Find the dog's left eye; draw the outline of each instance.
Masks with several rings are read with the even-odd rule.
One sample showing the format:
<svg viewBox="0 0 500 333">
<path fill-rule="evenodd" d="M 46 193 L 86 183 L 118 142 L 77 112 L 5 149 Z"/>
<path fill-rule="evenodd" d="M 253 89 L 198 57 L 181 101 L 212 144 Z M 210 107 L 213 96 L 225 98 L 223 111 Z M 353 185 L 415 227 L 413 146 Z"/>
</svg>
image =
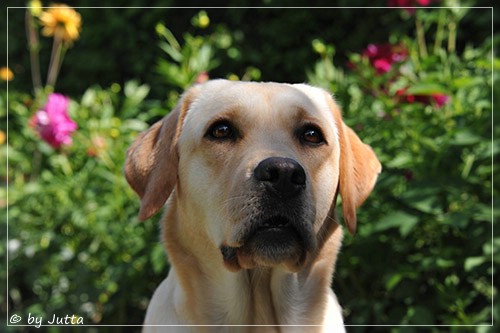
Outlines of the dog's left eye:
<svg viewBox="0 0 500 333">
<path fill-rule="evenodd" d="M 217 139 L 229 139 L 234 138 L 235 134 L 235 132 L 231 124 L 227 122 L 223 121 L 219 122 L 218 122 L 211 126 L 207 132 L 207 134 L 210 138 Z"/>
<path fill-rule="evenodd" d="M 307 126 L 307 127 L 303 129 L 300 138 L 302 142 L 315 145 L 319 145 L 325 143 L 325 140 L 321 131 L 317 128 L 313 126 Z"/>
</svg>

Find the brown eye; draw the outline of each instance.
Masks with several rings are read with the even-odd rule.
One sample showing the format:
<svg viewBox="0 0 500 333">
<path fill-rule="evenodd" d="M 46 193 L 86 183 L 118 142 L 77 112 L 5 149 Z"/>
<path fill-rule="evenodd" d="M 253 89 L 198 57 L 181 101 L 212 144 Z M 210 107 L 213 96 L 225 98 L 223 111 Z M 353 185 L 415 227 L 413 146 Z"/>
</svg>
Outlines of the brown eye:
<svg viewBox="0 0 500 333">
<path fill-rule="evenodd" d="M 215 124 L 211 126 L 207 133 L 208 136 L 214 139 L 230 139 L 234 138 L 234 131 L 232 125 L 227 122 L 223 121 Z"/>
<path fill-rule="evenodd" d="M 319 145 L 323 143 L 325 143 L 325 141 L 322 134 L 320 130 L 314 127 L 309 127 L 309 126 L 304 129 L 302 134 L 301 136 L 301 140 L 305 143 L 313 144 L 315 145 Z"/>
</svg>

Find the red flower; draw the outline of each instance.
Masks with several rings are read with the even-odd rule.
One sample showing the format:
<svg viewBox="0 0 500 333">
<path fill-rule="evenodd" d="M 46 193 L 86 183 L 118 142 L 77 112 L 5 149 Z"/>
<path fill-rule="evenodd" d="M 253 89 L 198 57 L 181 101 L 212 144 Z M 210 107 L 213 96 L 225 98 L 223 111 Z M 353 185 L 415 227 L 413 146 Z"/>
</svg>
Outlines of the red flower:
<svg viewBox="0 0 500 333">
<path fill-rule="evenodd" d="M 450 102 L 450 96 L 443 94 L 439 94 L 421 95 L 423 94 L 415 95 L 407 94 L 407 89 L 406 88 L 400 89 L 396 92 L 396 95 L 400 101 L 408 103 L 412 103 L 417 102 L 428 105 L 432 104 L 432 102 L 436 103 L 437 107 L 441 107 L 446 104 Z"/>
<path fill-rule="evenodd" d="M 106 139 L 101 136 L 97 136 L 91 139 L 91 145 L 87 150 L 87 156 L 92 157 L 98 157 L 105 150 L 106 146 Z"/>
<path fill-rule="evenodd" d="M 414 175 L 412 171 L 408 170 L 405 170 L 404 173 L 404 177 L 408 182 L 414 179 Z"/>
<path fill-rule="evenodd" d="M 400 45 L 382 44 L 369 44 L 363 53 L 362 52 L 363 56 L 368 57 L 371 64 L 376 70 L 378 74 L 382 74 L 386 73 L 391 70 L 393 64 L 395 63 L 404 61 L 407 57 L 408 51 L 405 47 Z"/>
</svg>

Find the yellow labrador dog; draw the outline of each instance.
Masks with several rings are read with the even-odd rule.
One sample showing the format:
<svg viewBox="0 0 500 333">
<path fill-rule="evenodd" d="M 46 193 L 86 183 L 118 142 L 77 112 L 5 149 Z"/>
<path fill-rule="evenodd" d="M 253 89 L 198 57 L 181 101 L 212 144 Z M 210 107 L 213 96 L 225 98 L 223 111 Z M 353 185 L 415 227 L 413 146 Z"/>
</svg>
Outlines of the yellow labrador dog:
<svg viewBox="0 0 500 333">
<path fill-rule="evenodd" d="M 162 221 L 163 241 L 171 263 L 170 273 L 154 293 L 146 314 L 144 332 L 174 331 L 179 332 L 344 332 L 344 326 L 340 307 L 330 287 L 337 255 L 342 239 L 342 230 L 335 218 L 336 195 L 341 195 L 343 214 L 348 229 L 352 234 L 356 228 L 356 210 L 370 193 L 382 167 L 370 147 L 362 143 L 355 133 L 344 124 L 338 107 L 330 95 L 321 89 L 302 84 L 255 83 L 214 80 L 193 87 L 185 92 L 176 108 L 167 116 L 139 136 L 128 151 L 124 172 L 129 183 L 141 199 L 139 218 L 145 220 L 166 206 Z"/>
</svg>

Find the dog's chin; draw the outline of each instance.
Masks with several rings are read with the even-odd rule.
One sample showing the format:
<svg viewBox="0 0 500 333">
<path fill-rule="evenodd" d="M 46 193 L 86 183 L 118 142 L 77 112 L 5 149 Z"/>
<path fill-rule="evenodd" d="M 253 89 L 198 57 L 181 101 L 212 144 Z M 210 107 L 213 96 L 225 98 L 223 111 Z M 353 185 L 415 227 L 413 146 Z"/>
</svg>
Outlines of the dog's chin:
<svg viewBox="0 0 500 333">
<path fill-rule="evenodd" d="M 222 246 L 221 250 L 226 268 L 234 272 L 243 269 L 251 269 L 261 267 L 274 267 L 282 265 L 288 270 L 292 272 L 298 272 L 303 266 L 306 258 L 307 252 L 305 241 L 300 232 L 290 224 L 276 225 L 265 224 L 255 229 L 246 239 L 241 247 L 236 247 Z"/>
</svg>

